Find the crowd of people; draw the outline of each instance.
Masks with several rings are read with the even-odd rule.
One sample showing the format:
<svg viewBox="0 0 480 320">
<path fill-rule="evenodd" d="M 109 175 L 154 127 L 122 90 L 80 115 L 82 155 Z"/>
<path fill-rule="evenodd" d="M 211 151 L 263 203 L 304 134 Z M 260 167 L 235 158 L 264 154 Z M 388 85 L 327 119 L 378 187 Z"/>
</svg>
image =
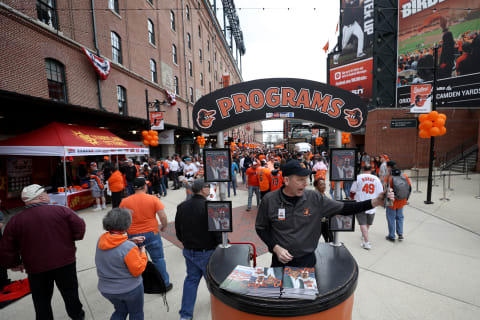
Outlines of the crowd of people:
<svg viewBox="0 0 480 320">
<path fill-rule="evenodd" d="M 114 305 L 113 319 L 125 319 L 128 314 L 131 319 L 143 319 L 143 298 L 144 290 L 141 276 L 147 265 L 147 252 L 163 280 L 165 293 L 173 288 L 167 268 L 160 232 L 166 230 L 168 221 L 161 198 L 167 196 L 167 190 L 185 187 L 187 199 L 177 206 L 175 221 L 176 236 L 182 243 L 187 272 L 184 283 L 180 315 L 181 319 L 192 319 L 199 282 L 205 276 L 208 260 L 222 240 L 221 232 L 210 231 L 230 228 L 223 223 L 216 228 L 206 208 L 212 185 L 203 178 L 205 170 L 202 159 L 194 155 L 174 156 L 158 160 L 148 158 L 141 162 L 130 158 L 118 163 L 104 162 L 100 171 L 96 162 L 90 163 L 90 183 L 97 200 L 95 210 L 105 210 L 105 199 L 111 196 L 112 208 L 103 218 L 105 233 L 100 236 L 96 246 L 95 261 L 97 269 L 99 292 Z M 227 189 L 233 188 L 233 197 L 237 194 L 237 175 L 248 191 L 247 211 L 252 211 L 252 199 L 255 192 L 257 205 L 256 232 L 272 252 L 272 266 L 315 266 L 314 250 L 321 236 L 329 242 L 334 240 L 328 226 L 329 219 L 335 215 L 356 215 L 362 234 L 362 248 L 372 249 L 367 233 L 373 222 L 375 207 L 384 204 L 385 190 L 402 181 L 394 178 L 402 173 L 386 155 L 375 157 L 358 153 L 356 169 L 362 170 L 348 188 L 342 187 L 346 199 L 356 200 L 348 203 L 326 195 L 328 167 L 338 159 L 329 159 L 326 151 L 315 153 L 293 153 L 275 150 L 252 150 L 248 152 L 233 152 L 231 159 L 232 178 Z M 51 303 L 54 282 L 62 294 L 68 314 L 72 319 L 83 319 L 85 314 L 79 298 L 75 259 L 75 241 L 83 239 L 86 227 L 84 222 L 74 211 L 62 206 L 50 205 L 48 194 L 43 186 L 31 185 L 23 189 L 22 198 L 26 205 L 24 210 L 10 219 L 0 243 L 1 267 L 28 273 L 36 315 L 40 319 L 53 319 Z M 397 233 L 399 240 L 403 240 L 403 208 L 406 198 L 394 200 L 387 208 L 388 240 L 393 242 Z M 281 224 L 292 220 L 292 216 L 302 216 L 301 224 Z M 5 269 L 0 269 L 3 281 L 6 276 Z M 386 196 L 393 201 L 393 193 L 389 192 Z M 314 190 L 306 190 L 309 184 L 314 186 Z"/>
</svg>

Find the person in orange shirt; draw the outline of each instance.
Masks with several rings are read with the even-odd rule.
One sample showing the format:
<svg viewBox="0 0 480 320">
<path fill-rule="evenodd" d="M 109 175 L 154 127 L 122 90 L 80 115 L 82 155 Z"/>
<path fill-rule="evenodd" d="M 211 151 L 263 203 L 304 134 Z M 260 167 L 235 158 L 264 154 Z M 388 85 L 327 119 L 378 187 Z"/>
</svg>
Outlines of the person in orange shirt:
<svg viewBox="0 0 480 320">
<path fill-rule="evenodd" d="M 170 282 L 169 275 L 166 268 L 163 246 L 159 231 L 165 231 L 167 227 L 168 222 L 166 214 L 164 210 L 165 206 L 156 196 L 147 194 L 147 187 L 145 178 L 138 177 L 134 181 L 133 185 L 135 193 L 121 201 L 120 208 L 126 208 L 131 210 L 132 216 L 132 223 L 129 229 L 127 230 L 128 238 L 145 237 L 144 244 L 155 266 L 162 276 L 168 292 L 173 286 Z M 162 225 L 160 227 L 158 222 L 157 215 Z"/>
<path fill-rule="evenodd" d="M 248 198 L 247 211 L 250 211 L 251 209 L 253 193 L 255 192 L 255 194 L 257 202 L 257 206 L 258 208 L 260 202 L 260 198 L 259 185 L 257 175 L 257 165 L 258 165 L 257 161 L 253 161 L 252 166 L 247 169 L 246 172 L 247 178 L 248 194 Z"/>
<path fill-rule="evenodd" d="M 265 160 L 261 160 L 261 167 L 257 169 L 257 175 L 261 199 L 263 199 L 264 195 L 268 193 L 270 190 L 270 175 L 271 175 L 270 171 L 267 167 L 267 164 Z"/>
<path fill-rule="evenodd" d="M 126 185 L 125 184 L 124 178 L 122 174 L 117 168 L 116 166 L 113 166 L 112 171 L 112 173 L 108 180 L 108 184 L 109 188 L 112 193 L 112 208 L 118 208 L 122 199 L 122 196 Z"/>
<path fill-rule="evenodd" d="M 386 236 L 387 241 L 395 242 L 395 231 L 398 236 L 398 240 L 403 241 L 404 239 L 404 234 L 403 225 L 404 221 L 403 208 L 407 203 L 408 199 L 397 199 L 395 194 L 395 199 L 392 206 L 386 207 L 386 215 L 388 227 L 388 236 Z M 388 178 L 390 181 L 390 188 L 394 189 L 392 176 L 401 176 L 401 171 L 396 167 L 396 163 L 393 161 L 387 161 L 387 169 L 391 175 L 386 175 L 385 182 Z M 410 187 L 411 192 L 411 183 L 407 175 L 403 173 Z"/>
<path fill-rule="evenodd" d="M 279 170 L 280 167 L 280 163 L 276 161 L 275 163 L 274 161 L 274 170 L 271 171 L 270 178 L 270 191 L 274 191 L 280 189 L 283 185 L 283 177 L 282 172 L 283 171 Z"/>
</svg>

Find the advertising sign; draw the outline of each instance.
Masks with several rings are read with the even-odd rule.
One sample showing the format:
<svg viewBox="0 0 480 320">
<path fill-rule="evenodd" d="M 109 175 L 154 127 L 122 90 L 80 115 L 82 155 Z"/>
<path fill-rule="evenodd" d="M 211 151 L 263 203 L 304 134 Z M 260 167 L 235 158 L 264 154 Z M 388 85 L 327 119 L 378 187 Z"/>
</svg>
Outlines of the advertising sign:
<svg viewBox="0 0 480 320">
<path fill-rule="evenodd" d="M 164 125 L 163 112 L 150 112 L 150 116 L 151 130 L 164 130 Z"/>
<path fill-rule="evenodd" d="M 407 0 L 399 0 L 398 34 L 398 50 L 397 101 L 399 107 L 411 107 L 417 103 L 411 99 L 418 96 L 412 92 L 411 85 L 427 83 L 432 84 L 434 72 L 434 47 L 438 45 L 437 76 L 436 91 L 437 107 L 466 107 L 477 106 L 480 101 L 480 89 L 478 85 L 480 81 L 480 39 L 478 35 L 480 31 L 480 0 L 431 0 L 427 1 Z"/>
<path fill-rule="evenodd" d="M 428 113 L 433 110 L 431 109 L 432 103 L 432 86 L 429 84 L 422 84 L 420 85 L 411 85 L 411 98 L 410 96 L 411 105 L 410 112 L 415 113 Z"/>
<path fill-rule="evenodd" d="M 322 83 L 302 79 L 280 78 L 273 78 L 244 82 L 220 89 L 202 97 L 194 106 L 192 116 L 195 125 L 202 133 L 213 133 L 247 123 L 269 118 L 282 117 L 302 119 L 318 123 L 347 132 L 354 132 L 365 124 L 368 114 L 366 104 L 356 95 L 342 89 Z"/>
<path fill-rule="evenodd" d="M 373 64 L 373 58 L 368 59 L 337 67 L 331 68 L 329 80 L 330 84 L 358 95 L 366 102 L 370 101 L 372 98 L 373 72 L 372 74 Z"/>
<path fill-rule="evenodd" d="M 371 57 L 372 53 L 374 33 L 374 0 L 341 0 L 340 31 L 339 52 L 331 55 L 330 66 L 332 67 L 344 65 L 356 61 Z"/>
</svg>

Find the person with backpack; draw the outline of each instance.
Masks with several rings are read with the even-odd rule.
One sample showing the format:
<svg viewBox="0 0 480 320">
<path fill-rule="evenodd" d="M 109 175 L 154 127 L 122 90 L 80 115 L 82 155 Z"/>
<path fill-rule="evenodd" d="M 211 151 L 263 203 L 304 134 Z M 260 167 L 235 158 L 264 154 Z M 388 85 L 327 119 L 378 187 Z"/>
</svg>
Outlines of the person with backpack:
<svg viewBox="0 0 480 320">
<path fill-rule="evenodd" d="M 395 231 L 398 236 L 398 240 L 403 241 L 404 239 L 403 224 L 404 221 L 403 208 L 406 205 L 411 192 L 411 183 L 407 175 L 401 173 L 400 169 L 398 169 L 394 161 L 387 161 L 387 170 L 390 174 L 386 176 L 387 183 L 393 190 L 395 199 L 392 206 L 386 206 L 386 215 L 388 226 L 388 236 L 386 236 L 386 240 L 393 242 L 395 242 Z"/>
</svg>

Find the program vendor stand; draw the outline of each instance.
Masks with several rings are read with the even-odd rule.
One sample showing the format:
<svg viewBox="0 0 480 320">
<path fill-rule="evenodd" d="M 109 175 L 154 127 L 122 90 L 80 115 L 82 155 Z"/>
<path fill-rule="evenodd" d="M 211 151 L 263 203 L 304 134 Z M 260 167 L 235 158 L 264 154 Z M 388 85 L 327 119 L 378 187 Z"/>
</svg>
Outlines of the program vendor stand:
<svg viewBox="0 0 480 320">
<path fill-rule="evenodd" d="M 315 300 L 286 299 L 282 298 L 278 299 L 265 298 L 235 294 L 218 288 L 223 281 L 237 265 L 249 266 L 249 251 L 248 245 L 232 245 L 228 248 L 217 247 L 209 262 L 207 270 L 207 284 L 211 294 L 211 300 L 212 320 L 220 320 L 224 319 L 235 320 L 258 320 L 283 318 L 307 320 L 313 319 L 320 320 L 344 320 L 351 319 L 353 304 L 353 294 L 357 284 L 358 276 L 358 266 L 351 254 L 344 246 L 335 247 L 321 242 L 316 250 L 317 263 L 315 267 L 319 294 Z"/>
<path fill-rule="evenodd" d="M 78 210 L 82 209 L 87 208 L 95 204 L 95 198 L 93 198 L 90 189 L 80 190 L 82 191 L 68 192 L 67 195 L 67 206 L 73 210 Z M 65 205 L 65 192 L 54 193 L 48 194 L 50 198 L 50 204 Z"/>
</svg>

